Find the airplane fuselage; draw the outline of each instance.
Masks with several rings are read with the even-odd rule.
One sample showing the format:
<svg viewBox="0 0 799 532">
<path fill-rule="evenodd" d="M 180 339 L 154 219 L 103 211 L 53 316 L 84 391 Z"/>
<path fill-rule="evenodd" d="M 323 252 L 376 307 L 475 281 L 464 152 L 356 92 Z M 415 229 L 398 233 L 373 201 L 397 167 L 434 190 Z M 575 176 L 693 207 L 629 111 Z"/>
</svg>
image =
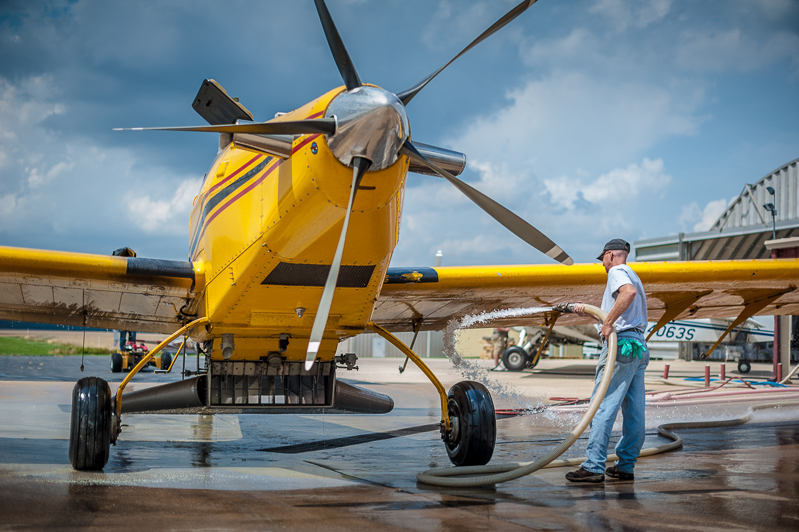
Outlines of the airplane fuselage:
<svg viewBox="0 0 799 532">
<path fill-rule="evenodd" d="M 278 351 L 280 335 L 290 335 L 289 346 L 282 353 L 286 360 L 303 360 L 310 332 L 341 229 L 350 191 L 353 170 L 339 161 L 329 147 L 325 135 L 303 135 L 294 137 L 289 158 L 279 158 L 231 142 L 220 151 L 207 174 L 192 209 L 190 224 L 190 259 L 205 272 L 206 286 L 197 312 L 210 318 L 214 328 L 199 334 L 199 338 L 234 334 L 236 360 L 256 360 L 271 351 Z M 360 185 L 354 203 L 336 292 L 319 356 L 324 362 L 333 358 L 339 339 L 362 332 L 370 318 L 398 237 L 408 158 L 401 155 L 393 164 L 381 170 L 367 172 Z M 280 120 L 314 119 L 323 116 L 332 100 L 345 90 L 341 86 L 298 109 L 282 116 Z M 211 358 L 221 359 L 221 351 L 215 342 Z"/>
</svg>

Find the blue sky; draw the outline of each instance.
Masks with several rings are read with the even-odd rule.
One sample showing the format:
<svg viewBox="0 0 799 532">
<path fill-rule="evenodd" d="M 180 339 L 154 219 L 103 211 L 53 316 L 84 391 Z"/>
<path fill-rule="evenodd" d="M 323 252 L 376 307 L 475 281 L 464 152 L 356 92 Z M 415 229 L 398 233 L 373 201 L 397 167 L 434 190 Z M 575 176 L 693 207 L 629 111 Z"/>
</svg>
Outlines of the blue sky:
<svg viewBox="0 0 799 532">
<path fill-rule="evenodd" d="M 556 241 L 579 262 L 591 261 L 606 240 L 619 236 L 630 241 L 707 228 L 741 189 L 799 155 L 799 3 L 791 0 L 541 0 L 518 19 L 452 65 L 407 106 L 414 139 L 466 152 L 469 165 L 462 178 L 524 217 Z M 126 245 L 146 257 L 186 259 L 188 244 L 188 213 L 202 177 L 217 152 L 215 134 L 112 132 L 112 127 L 201 125 L 190 104 L 204 78 L 214 78 L 262 120 L 295 108 L 341 83 L 311 0 L 134 2 L 80 1 L 6 1 L 0 4 L 0 245 L 101 253 Z M 329 0 L 328 5 L 362 79 L 395 92 L 408 88 L 444 63 L 517 2 L 505 0 Z M 515 238 L 438 178 L 410 175 L 395 265 L 430 265 L 441 248 L 445 265 L 549 263 L 548 259 Z"/>
</svg>

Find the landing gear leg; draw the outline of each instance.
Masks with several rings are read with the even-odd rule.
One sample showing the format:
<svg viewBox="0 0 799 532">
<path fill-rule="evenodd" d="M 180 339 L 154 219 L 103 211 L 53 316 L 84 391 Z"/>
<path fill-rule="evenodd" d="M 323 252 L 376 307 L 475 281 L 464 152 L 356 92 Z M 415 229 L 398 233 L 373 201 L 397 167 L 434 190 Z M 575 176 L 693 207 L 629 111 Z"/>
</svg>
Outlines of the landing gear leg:
<svg viewBox="0 0 799 532">
<path fill-rule="evenodd" d="M 75 470 L 83 471 L 88 470 L 102 470 L 108 461 L 112 430 L 112 403 L 110 387 L 106 381 L 97 377 L 86 377 L 79 380 L 73 389 L 69 447 L 69 456 L 70 462 Z"/>
<path fill-rule="evenodd" d="M 496 435 L 496 420 L 493 402 L 488 391 L 482 384 L 471 381 L 463 381 L 453 385 L 448 394 L 448 411 L 452 427 L 449 433 L 443 435 L 449 459 L 455 466 L 486 465 L 490 460 L 494 450 Z"/>
<path fill-rule="evenodd" d="M 456 465 L 485 465 L 491 458 L 496 440 L 496 422 L 494 404 L 488 391 L 482 384 L 471 381 L 463 381 L 454 385 L 446 396 L 444 387 L 419 357 L 392 334 L 375 323 L 371 322 L 366 326 L 384 338 L 411 359 L 435 386 L 441 401 L 442 415 L 441 430 L 449 458 Z"/>
</svg>

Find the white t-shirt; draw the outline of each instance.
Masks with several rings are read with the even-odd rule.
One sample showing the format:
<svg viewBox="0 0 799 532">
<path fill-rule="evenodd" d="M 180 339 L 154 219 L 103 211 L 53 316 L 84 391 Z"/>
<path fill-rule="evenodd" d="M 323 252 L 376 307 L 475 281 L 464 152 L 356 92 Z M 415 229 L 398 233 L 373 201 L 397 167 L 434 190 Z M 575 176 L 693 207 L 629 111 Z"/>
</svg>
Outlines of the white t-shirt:
<svg viewBox="0 0 799 532">
<path fill-rule="evenodd" d="M 632 329 L 637 329 L 642 332 L 646 330 L 648 318 L 645 291 L 637 274 L 626 264 L 613 266 L 608 272 L 608 280 L 601 305 L 601 309 L 605 312 L 609 312 L 615 304 L 620 288 L 629 283 L 636 289 L 636 295 L 630 307 L 618 318 L 614 324 L 617 332 Z"/>
</svg>

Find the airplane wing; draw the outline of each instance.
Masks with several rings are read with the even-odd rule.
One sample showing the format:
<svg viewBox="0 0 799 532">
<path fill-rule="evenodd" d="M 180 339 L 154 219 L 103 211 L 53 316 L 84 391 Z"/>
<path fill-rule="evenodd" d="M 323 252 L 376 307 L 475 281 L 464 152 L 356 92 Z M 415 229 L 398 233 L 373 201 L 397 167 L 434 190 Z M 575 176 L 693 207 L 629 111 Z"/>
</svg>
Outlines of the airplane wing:
<svg viewBox="0 0 799 532">
<path fill-rule="evenodd" d="M 170 333 L 182 326 L 200 287 L 205 277 L 189 262 L 25 249 L 0 246 L 0 319 L 25 321 L 162 333 Z"/>
<path fill-rule="evenodd" d="M 421 320 L 423 330 L 443 330 L 451 319 L 508 308 L 549 307 L 560 303 L 580 301 L 600 306 L 607 276 L 601 264 L 577 264 L 572 266 L 552 265 L 413 268 L 389 268 L 372 317 L 373 321 L 391 331 L 410 331 L 417 320 Z M 699 318 L 746 318 L 752 315 L 799 314 L 799 259 L 769 259 L 765 260 L 630 263 L 631 268 L 639 275 L 646 290 L 650 321 Z M 481 322 L 481 326 L 540 325 L 551 316 L 551 312 L 523 317 L 495 319 Z M 591 320 L 573 315 L 565 315 L 558 320 L 558 325 L 587 323 Z"/>
</svg>

